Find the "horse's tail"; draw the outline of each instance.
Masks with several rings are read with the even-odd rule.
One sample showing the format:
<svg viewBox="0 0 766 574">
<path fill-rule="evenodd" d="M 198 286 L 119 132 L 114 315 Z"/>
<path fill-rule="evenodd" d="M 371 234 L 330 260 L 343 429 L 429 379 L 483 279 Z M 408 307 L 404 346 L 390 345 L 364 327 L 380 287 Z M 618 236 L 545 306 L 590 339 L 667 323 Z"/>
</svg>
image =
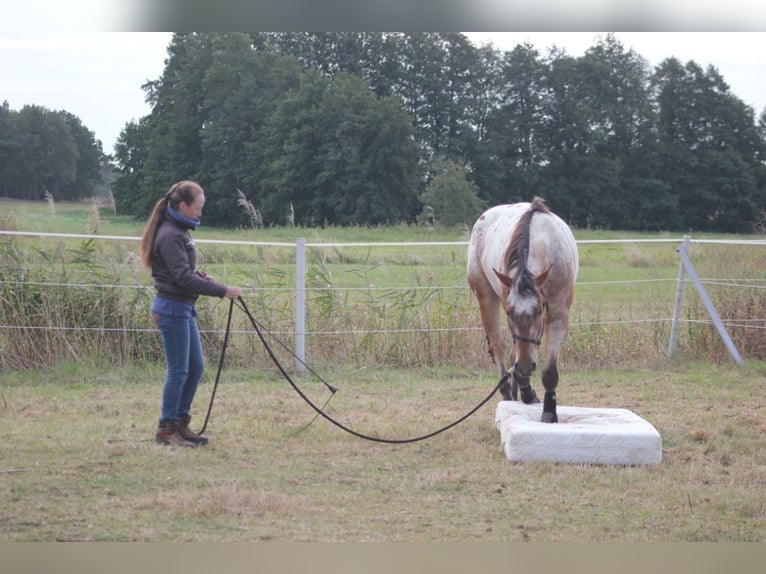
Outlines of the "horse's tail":
<svg viewBox="0 0 766 574">
<path fill-rule="evenodd" d="M 516 268 L 516 273 L 515 280 L 518 285 L 519 292 L 535 292 L 534 279 L 527 267 L 529 254 L 530 236 L 530 226 L 533 215 L 537 212 L 544 213 L 551 213 L 544 200 L 539 197 L 534 197 L 527 211 L 522 215 L 512 236 L 507 253 L 508 266 L 509 270 Z"/>
<path fill-rule="evenodd" d="M 537 212 L 550 213 L 550 210 L 547 205 L 544 199 L 538 196 L 533 198 L 528 211 L 531 212 Z"/>
</svg>

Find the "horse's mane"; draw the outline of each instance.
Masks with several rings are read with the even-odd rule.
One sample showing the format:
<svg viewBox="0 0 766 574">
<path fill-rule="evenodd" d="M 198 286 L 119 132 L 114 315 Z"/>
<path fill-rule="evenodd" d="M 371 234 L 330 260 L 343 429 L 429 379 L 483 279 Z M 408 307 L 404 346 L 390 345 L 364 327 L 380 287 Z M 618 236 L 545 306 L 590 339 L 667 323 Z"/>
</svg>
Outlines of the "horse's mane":
<svg viewBox="0 0 766 574">
<path fill-rule="evenodd" d="M 520 294 L 537 294 L 533 276 L 527 267 L 529 253 L 530 235 L 530 223 L 535 212 L 550 213 L 549 209 L 542 198 L 536 196 L 531 203 L 529 208 L 521 217 L 512 235 L 506 255 L 509 273 L 515 268 L 514 283 Z"/>
</svg>

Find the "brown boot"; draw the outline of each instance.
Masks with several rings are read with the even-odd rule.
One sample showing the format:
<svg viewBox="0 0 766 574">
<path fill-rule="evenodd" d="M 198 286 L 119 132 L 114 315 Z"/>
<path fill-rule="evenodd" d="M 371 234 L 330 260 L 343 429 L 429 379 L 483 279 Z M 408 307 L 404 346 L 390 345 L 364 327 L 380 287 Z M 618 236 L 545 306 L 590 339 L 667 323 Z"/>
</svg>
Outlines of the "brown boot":
<svg viewBox="0 0 766 574">
<path fill-rule="evenodd" d="M 168 422 L 166 423 L 160 423 L 156 431 L 155 440 L 158 444 L 166 445 L 190 447 L 196 447 L 197 444 L 187 440 L 182 437 L 178 430 L 175 422 Z"/>
<path fill-rule="evenodd" d="M 184 438 L 185 440 L 196 444 L 197 445 L 206 445 L 208 442 L 208 438 L 202 436 L 196 433 L 189 427 L 191 419 L 191 414 L 176 420 L 176 427 L 180 436 Z"/>
</svg>

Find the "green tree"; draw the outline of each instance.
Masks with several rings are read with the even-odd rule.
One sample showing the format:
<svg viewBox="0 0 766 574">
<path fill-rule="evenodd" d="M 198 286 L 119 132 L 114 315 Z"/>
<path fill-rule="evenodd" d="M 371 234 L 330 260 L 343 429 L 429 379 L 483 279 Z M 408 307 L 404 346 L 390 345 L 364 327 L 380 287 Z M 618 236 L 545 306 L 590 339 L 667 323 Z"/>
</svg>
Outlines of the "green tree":
<svg viewBox="0 0 766 574">
<path fill-rule="evenodd" d="M 98 185 L 103 182 L 103 169 L 106 163 L 106 158 L 103 151 L 101 142 L 95 138 L 95 134 L 84 126 L 79 118 L 71 113 L 63 111 L 59 113 L 69 129 L 77 150 L 77 156 L 75 168 L 75 178 L 73 182 L 61 186 L 59 193 L 60 199 L 78 200 L 95 196 Z"/>
<path fill-rule="evenodd" d="M 17 197 L 29 199 L 39 199 L 47 189 L 56 198 L 61 189 L 75 181 L 77 164 L 78 150 L 70 129 L 61 114 L 52 112 L 43 106 L 26 105 L 14 116 L 15 130 L 18 135 L 21 179 Z"/>
<path fill-rule="evenodd" d="M 463 158 L 475 139 L 474 126 L 471 121 L 476 98 L 480 97 L 474 87 L 483 72 L 477 49 L 461 33 L 354 33 L 344 32 L 286 33 L 265 33 L 259 45 L 270 45 L 283 52 L 295 56 L 304 69 L 314 69 L 331 79 L 340 73 L 348 73 L 364 79 L 377 96 L 399 95 L 405 110 L 410 113 L 421 144 L 421 159 L 425 161 L 437 154 L 457 158 Z"/>
<path fill-rule="evenodd" d="M 142 124 L 145 130 L 144 141 L 147 151 L 142 167 L 143 195 L 150 195 L 157 199 L 175 182 L 182 179 L 195 179 L 205 186 L 201 171 L 203 154 L 201 136 L 206 117 L 203 81 L 212 59 L 212 33 L 176 33 L 168 46 L 168 55 L 162 75 L 159 80 L 147 82 L 143 87 L 152 110 L 147 120 Z"/>
<path fill-rule="evenodd" d="M 323 141 L 322 127 L 319 116 L 319 108 L 328 88 L 329 81 L 313 69 L 301 74 L 299 89 L 288 92 L 272 114 L 265 129 L 265 139 L 263 147 L 264 168 L 263 173 L 253 173 L 251 179 L 245 181 L 246 189 L 256 189 L 255 206 L 261 211 L 265 224 L 284 224 L 291 203 L 295 211 L 295 223 L 301 225 L 320 225 L 324 219 L 316 219 L 313 203 L 321 200 L 314 197 L 317 192 L 315 179 L 321 168 L 321 161 L 316 153 Z"/>
<path fill-rule="evenodd" d="M 503 53 L 489 43 L 476 50 L 477 61 L 470 84 L 468 120 L 473 135 L 467 139 L 464 161 L 472 167 L 469 176 L 478 189 L 480 196 L 494 204 L 507 201 L 503 179 L 504 171 L 496 137 L 503 129 L 498 125 L 502 123 L 498 110 L 501 106 L 505 89 L 502 71 Z"/>
<path fill-rule="evenodd" d="M 704 70 L 692 60 L 683 66 L 676 58 L 668 58 L 658 66 L 653 77 L 653 83 L 658 94 L 659 113 L 660 177 L 669 184 L 671 191 L 678 199 L 680 227 L 693 230 L 742 231 L 748 229 L 764 201 L 763 188 L 758 186 L 758 175 L 764 156 L 764 143 L 755 125 L 754 111 L 730 93 L 728 86 L 715 68 L 711 66 Z"/>
<path fill-rule="evenodd" d="M 299 225 L 368 224 L 414 219 L 420 205 L 417 195 L 441 176 L 435 157 L 466 167 L 463 175 L 487 204 L 526 200 L 538 194 L 573 225 L 605 228 L 739 230 L 764 209 L 766 119 L 756 126 L 753 111 L 732 94 L 718 71 L 668 59 L 650 73 L 646 60 L 607 34 L 577 59 L 554 47 L 543 57 L 528 44 L 503 53 L 489 46 L 476 49 L 459 33 L 280 32 L 276 33 L 187 33 L 173 35 L 163 76 L 144 85 L 153 112 L 126 134 L 125 148 L 118 153 L 118 193 L 133 210 L 146 210 L 169 184 L 181 178 L 197 178 L 207 190 L 206 223 L 241 226 L 246 216 L 236 206 L 235 189 L 242 189 L 263 215 L 266 225 L 284 223 L 292 206 Z M 12 113 L 7 136 L 0 136 L 0 153 L 19 154 L 23 142 Z M 12 163 L 0 156 L 0 183 L 7 191 L 14 176 Z M 19 173 L 29 168 L 19 161 Z"/>
<path fill-rule="evenodd" d="M 11 111 L 8 102 L 4 101 L 0 109 L 0 193 L 5 197 L 15 196 L 14 192 L 21 184 L 23 174 L 21 168 L 21 144 L 14 120 L 15 112 Z"/>
<path fill-rule="evenodd" d="M 0 190 L 4 195 L 26 199 L 38 199 L 47 189 L 56 199 L 75 200 L 95 195 L 97 186 L 103 182 L 102 172 L 106 159 L 102 151 L 100 142 L 96 140 L 94 134 L 84 126 L 79 118 L 66 111 L 51 111 L 41 106 L 25 106 L 19 111 L 12 111 L 5 101 L 0 110 Z"/>
<path fill-rule="evenodd" d="M 585 84 L 579 60 L 561 51 L 551 51 L 550 66 L 545 83 L 546 89 L 542 112 L 543 121 L 540 131 L 541 144 L 545 150 L 544 160 L 545 168 L 542 174 L 542 186 L 548 191 L 539 195 L 545 198 L 553 210 L 572 225 L 584 227 L 588 225 L 593 204 L 598 201 L 598 186 L 583 179 L 596 173 L 589 167 L 594 163 L 583 160 L 592 149 L 591 128 L 592 113 L 588 106 L 589 99 L 589 87 Z"/>
<path fill-rule="evenodd" d="M 205 215 L 207 221 L 230 226 L 246 224 L 247 214 L 233 210 L 236 200 L 235 189 L 257 190 L 264 171 L 264 129 L 278 105 L 289 91 L 297 89 L 300 83 L 300 69 L 295 58 L 277 54 L 268 50 L 253 51 L 250 36 L 243 34 L 221 34 L 212 39 L 213 54 L 211 65 L 203 79 L 204 101 L 206 115 L 201 135 L 203 158 L 201 169 L 210 192 Z"/>
<path fill-rule="evenodd" d="M 490 113 L 482 146 L 489 159 L 482 167 L 482 196 L 493 204 L 531 200 L 534 195 L 546 195 L 539 190 L 538 174 L 541 167 L 546 161 L 545 150 L 542 146 L 541 132 L 543 128 L 546 87 L 545 80 L 548 73 L 548 64 L 530 44 L 523 44 L 504 54 L 498 71 L 500 75 L 499 106 Z"/>
<path fill-rule="evenodd" d="M 634 193 L 638 189 L 645 191 L 652 186 L 639 181 L 644 174 L 640 168 L 646 154 L 640 153 L 655 142 L 655 116 L 648 88 L 650 75 L 648 62 L 633 50 L 628 50 L 610 33 L 588 49 L 580 60 L 579 70 L 588 89 L 584 91 L 585 107 L 589 114 L 591 146 L 586 153 L 597 157 L 592 159 L 596 166 L 592 180 L 601 182 L 595 190 L 597 199 L 592 204 L 588 219 L 595 226 L 602 228 L 633 228 L 642 224 L 632 220 L 641 201 Z M 655 195 L 665 188 L 653 186 Z M 654 174 L 645 174 L 652 180 Z M 628 186 L 627 176 L 633 185 Z"/>
<path fill-rule="evenodd" d="M 486 203 L 479 198 L 477 188 L 468 179 L 468 169 L 454 162 L 442 159 L 434 162 L 433 177 L 419 198 L 422 204 L 432 208 L 437 222 L 445 226 L 453 226 L 464 225 L 470 227 L 486 207 Z"/>
<path fill-rule="evenodd" d="M 114 160 L 115 160 L 117 176 L 112 186 L 112 193 L 117 211 L 121 213 L 142 216 L 150 211 L 158 198 L 156 193 L 152 190 L 148 190 L 144 183 L 144 166 L 148 149 L 145 143 L 146 125 L 147 119 L 143 118 L 137 122 L 133 121 L 126 124 L 121 131 L 115 146 Z"/>
<path fill-rule="evenodd" d="M 584 227 L 609 228 L 645 227 L 647 206 L 640 194 L 650 191 L 654 202 L 667 208 L 674 206 L 673 200 L 661 196 L 670 192 L 647 167 L 646 160 L 656 148 L 655 115 L 648 87 L 650 74 L 646 61 L 632 50 L 626 50 L 611 34 L 600 40 L 581 57 L 573 58 L 562 52 L 552 51 L 550 70 L 545 81 L 544 102 L 540 116 L 544 119 L 541 136 L 545 165 L 542 180 L 551 193 L 538 192 L 548 199 L 554 210 L 564 214 L 571 224 Z"/>
<path fill-rule="evenodd" d="M 331 212 L 322 214 L 315 208 L 315 216 L 340 224 L 375 225 L 413 219 L 417 205 L 418 175 L 416 148 L 409 118 L 402 111 L 398 99 L 393 97 L 377 99 L 362 80 L 347 74 L 339 74 L 319 109 L 324 138 L 318 152 L 321 168 L 316 181 L 320 189 L 321 205 L 330 205 Z"/>
<path fill-rule="evenodd" d="M 290 203 L 294 205 L 296 222 L 303 225 L 352 224 L 370 225 L 395 222 L 413 218 L 416 209 L 418 177 L 416 148 L 409 119 L 395 98 L 376 98 L 361 79 L 342 73 L 329 80 L 316 73 L 308 72 L 303 76 L 300 90 L 289 94 L 281 104 L 270 125 L 268 146 L 270 161 L 260 204 L 265 219 L 276 217 L 283 221 Z"/>
</svg>

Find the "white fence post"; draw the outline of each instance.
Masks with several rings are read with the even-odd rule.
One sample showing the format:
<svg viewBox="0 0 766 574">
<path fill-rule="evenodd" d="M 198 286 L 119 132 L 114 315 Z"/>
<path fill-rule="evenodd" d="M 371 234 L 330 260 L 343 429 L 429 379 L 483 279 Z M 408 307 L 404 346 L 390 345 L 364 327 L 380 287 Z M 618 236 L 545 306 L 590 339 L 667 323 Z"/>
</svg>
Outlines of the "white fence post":
<svg viewBox="0 0 766 574">
<path fill-rule="evenodd" d="M 685 274 L 689 273 L 692 280 L 731 355 L 739 365 L 744 364 L 742 360 L 702 285 L 700 280 L 688 258 L 689 236 L 683 236 L 683 243 L 677 250 L 681 256 L 674 312 L 671 329 L 668 356 L 672 357 L 677 347 L 679 336 L 685 279 Z M 306 242 L 303 237 L 296 240 L 295 348 L 296 364 L 296 372 L 303 375 L 307 369 L 305 353 L 306 315 Z M 0 229 L 0 236 L 53 237 L 58 238 L 133 241 L 139 241 L 140 237 L 126 236 L 14 231 Z M 467 246 L 467 240 L 446 242 L 347 243 L 319 243 L 309 245 L 314 247 L 363 246 L 403 246 L 456 245 Z M 197 239 L 196 243 L 204 243 L 230 245 L 289 247 L 289 243 L 243 241 L 231 240 Z M 592 243 L 596 244 L 673 242 L 677 239 L 621 240 L 577 240 L 578 244 Z M 765 240 L 697 240 L 702 243 L 766 245 Z M 1 328 L 10 328 L 4 324 Z"/>
<path fill-rule="evenodd" d="M 688 243 L 686 241 L 678 251 L 681 258 L 681 263 L 686 273 L 688 273 L 709 314 L 713 321 L 731 356 L 738 365 L 742 366 L 744 363 L 720 318 L 712 302 L 706 292 L 703 285 L 696 272 L 693 265 L 689 259 L 686 248 Z"/>
<path fill-rule="evenodd" d="M 676 350 L 679 336 L 681 310 L 685 284 L 685 273 L 683 261 L 679 262 L 679 270 L 673 317 L 670 338 L 668 353 L 668 357 L 671 358 Z M 676 251 L 687 250 L 690 240 L 690 236 L 686 235 L 683 238 L 683 244 Z"/>
<path fill-rule="evenodd" d="M 296 269 L 295 330 L 296 373 L 302 376 L 305 372 L 305 323 L 306 301 L 306 243 L 305 238 L 298 238 L 296 244 Z"/>
</svg>

